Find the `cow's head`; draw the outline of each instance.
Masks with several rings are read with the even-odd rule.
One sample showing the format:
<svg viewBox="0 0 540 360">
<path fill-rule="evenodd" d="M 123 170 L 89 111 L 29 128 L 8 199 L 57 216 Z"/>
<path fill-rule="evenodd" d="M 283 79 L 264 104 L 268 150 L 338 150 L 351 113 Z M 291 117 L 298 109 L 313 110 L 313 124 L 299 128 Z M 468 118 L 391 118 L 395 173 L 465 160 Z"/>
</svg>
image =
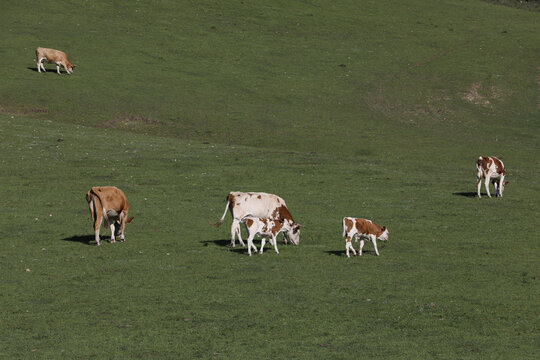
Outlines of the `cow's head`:
<svg viewBox="0 0 540 360">
<path fill-rule="evenodd" d="M 296 223 L 294 223 L 290 225 L 288 230 L 287 231 L 287 237 L 292 241 L 294 245 L 298 245 L 300 240 L 300 231 L 301 225 Z"/>
<path fill-rule="evenodd" d="M 388 229 L 384 226 L 382 228 L 383 232 L 382 233 L 378 238 L 378 240 L 387 241 L 389 240 L 389 233 Z"/>
</svg>

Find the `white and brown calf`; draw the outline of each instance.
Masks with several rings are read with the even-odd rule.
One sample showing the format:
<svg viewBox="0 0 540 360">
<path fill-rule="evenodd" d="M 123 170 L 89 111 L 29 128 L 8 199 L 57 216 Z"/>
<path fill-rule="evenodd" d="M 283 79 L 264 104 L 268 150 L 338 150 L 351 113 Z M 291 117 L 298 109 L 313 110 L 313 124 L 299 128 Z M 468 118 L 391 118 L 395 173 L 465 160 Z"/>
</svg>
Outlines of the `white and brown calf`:
<svg viewBox="0 0 540 360">
<path fill-rule="evenodd" d="M 482 179 L 485 179 L 484 183 L 488 198 L 491 197 L 489 187 L 489 182 L 491 181 L 495 188 L 496 197 L 502 197 L 505 185 L 509 182 L 504 181 L 506 174 L 506 170 L 502 161 L 496 157 L 487 157 L 481 156 L 476 160 L 477 174 L 477 194 L 478 198 L 481 198 L 481 187 Z"/>
<path fill-rule="evenodd" d="M 242 246 L 245 245 L 241 237 L 240 221 L 247 216 L 251 217 L 280 220 L 279 219 L 287 220 L 291 226 L 291 230 L 284 231 L 284 239 L 289 238 L 295 245 L 299 245 L 300 228 L 301 226 L 295 222 L 286 205 L 285 201 L 279 196 L 262 192 L 230 192 L 227 197 L 225 210 L 220 220 L 214 225 L 219 227 L 222 223 L 226 215 L 228 210 L 230 210 L 233 220 L 231 227 L 231 246 L 235 248 L 235 237 L 237 236 Z"/>
<path fill-rule="evenodd" d="M 118 188 L 111 186 L 106 186 L 102 187 L 93 187 L 87 192 L 86 197 L 89 206 L 95 233 L 95 240 L 98 246 L 101 245 L 99 232 L 102 222 L 111 229 L 111 243 L 115 243 L 115 236 L 119 236 L 121 242 L 125 241 L 125 225 L 133 220 L 133 217 L 128 218 L 129 204 L 125 194 Z"/>
<path fill-rule="evenodd" d="M 379 256 L 376 240 L 388 241 L 389 232 L 386 227 L 382 227 L 374 223 L 373 221 L 365 219 L 349 217 L 345 217 L 342 222 L 343 228 L 343 237 L 346 237 L 346 253 L 347 257 L 350 257 L 349 250 L 351 250 L 356 256 L 356 252 L 352 244 L 352 238 L 356 239 L 360 238 L 359 256 L 361 257 L 365 239 L 372 242 L 374 246 L 376 255 Z"/>
<path fill-rule="evenodd" d="M 68 74 L 72 74 L 75 66 L 69 60 L 67 56 L 64 52 L 58 50 L 47 48 L 38 47 L 36 50 L 36 57 L 38 73 L 42 71 L 46 72 L 43 61 L 56 64 L 57 73 L 60 74 L 60 68 L 62 65 Z"/>
<path fill-rule="evenodd" d="M 253 248 L 256 253 L 257 249 L 253 242 L 254 236 L 261 236 L 260 254 L 263 253 L 266 237 L 269 237 L 270 244 L 274 246 L 275 251 L 278 255 L 279 253 L 277 246 L 277 235 L 283 231 L 294 232 L 288 220 L 281 219 L 275 220 L 265 218 L 247 217 L 241 220 L 245 225 L 247 230 L 248 236 L 247 242 L 249 255 L 251 256 L 251 249 Z"/>
</svg>

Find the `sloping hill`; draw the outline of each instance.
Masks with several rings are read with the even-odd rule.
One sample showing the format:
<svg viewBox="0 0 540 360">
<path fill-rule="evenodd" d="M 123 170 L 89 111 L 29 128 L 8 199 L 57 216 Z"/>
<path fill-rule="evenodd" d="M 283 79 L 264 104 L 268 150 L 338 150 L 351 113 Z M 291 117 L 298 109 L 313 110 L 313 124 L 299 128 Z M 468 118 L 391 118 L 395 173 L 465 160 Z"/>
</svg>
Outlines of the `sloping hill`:
<svg viewBox="0 0 540 360">
<path fill-rule="evenodd" d="M 427 4 L 423 1 L 409 1 L 398 4 L 390 1 L 300 2 L 164 2 L 129 2 L 115 5 L 100 1 L 81 4 L 44 1 L 31 6 L 23 2 L 10 3 L 3 8 L 2 23 L 1 56 L 11 64 L 1 68 L 0 104 L 6 112 L 46 112 L 47 118 L 76 123 L 215 142 L 352 154 L 367 147 L 385 146 L 405 135 L 418 141 L 427 136 L 459 138 L 464 146 L 471 146 L 469 134 L 497 135 L 509 125 L 514 129 L 534 127 L 537 131 L 539 46 L 536 35 L 540 29 L 539 14 L 492 5 L 481 1 L 448 1 Z M 64 49 L 78 66 L 76 74 L 70 77 L 35 73 L 34 50 L 37 45 Z M 366 135 L 362 144 L 345 140 Z"/>
<path fill-rule="evenodd" d="M 537 354 L 539 245 L 537 225 L 540 214 L 539 109 L 539 14 L 477 1 L 289 1 L 245 1 L 9 2 L 0 11 L 0 55 L 5 64 L 0 69 L 0 168 L 0 268 L 3 274 L 0 355 L 10 359 L 48 358 L 235 359 L 401 358 L 533 359 Z M 296 220 L 304 226 L 299 247 L 279 244 L 280 252 L 247 257 L 245 248 L 229 249 L 229 220 L 218 230 L 209 225 L 222 215 L 228 190 L 272 192 L 284 197 Z M 84 193 L 95 185 L 118 185 L 128 196 L 134 221 L 127 226 L 127 242 L 95 246 Z M 345 259 L 341 225 L 342 216 L 366 217 L 390 228 L 390 242 L 379 244 L 380 258 L 367 243 L 363 257 Z M 475 199 L 475 158 L 494 154 L 505 160 L 509 183 L 503 199 Z M 33 52 L 37 45 L 63 49 L 78 66 L 73 76 L 36 73 Z"/>
</svg>

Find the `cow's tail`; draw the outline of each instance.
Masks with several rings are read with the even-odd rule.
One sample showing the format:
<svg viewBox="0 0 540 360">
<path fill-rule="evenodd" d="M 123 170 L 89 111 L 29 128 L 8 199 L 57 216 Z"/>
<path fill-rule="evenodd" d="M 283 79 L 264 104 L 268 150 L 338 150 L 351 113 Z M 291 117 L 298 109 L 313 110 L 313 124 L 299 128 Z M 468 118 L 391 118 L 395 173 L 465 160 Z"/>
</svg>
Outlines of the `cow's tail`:
<svg viewBox="0 0 540 360">
<path fill-rule="evenodd" d="M 229 208 L 230 201 L 230 193 L 227 197 L 226 201 L 226 205 L 225 210 L 222 217 L 221 218 L 217 223 L 213 224 L 214 226 L 219 227 L 223 222 L 226 216 L 227 212 Z"/>
</svg>

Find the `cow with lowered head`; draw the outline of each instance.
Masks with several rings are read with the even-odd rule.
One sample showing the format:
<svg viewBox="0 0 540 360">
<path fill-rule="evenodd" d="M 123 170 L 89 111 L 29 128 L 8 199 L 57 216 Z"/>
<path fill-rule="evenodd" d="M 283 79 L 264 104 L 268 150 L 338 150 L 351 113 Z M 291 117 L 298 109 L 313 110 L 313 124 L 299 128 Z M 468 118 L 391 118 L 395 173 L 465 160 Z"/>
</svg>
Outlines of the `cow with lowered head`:
<svg viewBox="0 0 540 360">
<path fill-rule="evenodd" d="M 113 186 L 105 186 L 101 187 L 93 187 L 87 192 L 86 197 L 89 206 L 95 234 L 95 240 L 98 246 L 101 245 L 99 232 L 103 221 L 106 227 L 110 227 L 111 233 L 111 243 L 115 243 L 115 237 L 119 236 L 121 242 L 125 241 L 125 225 L 133 220 L 133 217 L 128 217 L 129 207 L 128 201 L 124 193 L 119 189 Z"/>
</svg>

